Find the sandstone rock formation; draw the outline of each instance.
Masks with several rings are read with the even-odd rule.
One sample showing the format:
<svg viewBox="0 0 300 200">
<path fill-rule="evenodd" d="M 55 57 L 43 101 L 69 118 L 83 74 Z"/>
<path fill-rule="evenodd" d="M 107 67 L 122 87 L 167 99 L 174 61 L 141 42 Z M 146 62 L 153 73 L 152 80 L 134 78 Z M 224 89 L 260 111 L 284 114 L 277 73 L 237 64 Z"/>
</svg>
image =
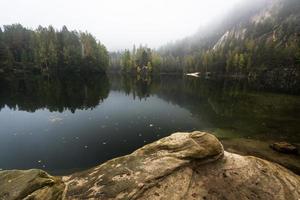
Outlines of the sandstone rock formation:
<svg viewBox="0 0 300 200">
<path fill-rule="evenodd" d="M 53 177 L 49 175 L 45 172 L 41 170 L 34 169 L 32 170 L 16 170 L 0 171 L 0 200 L 22 200 L 20 199 L 29 200 L 53 200 L 62 199 L 63 192 L 65 187 L 64 183 L 62 182 L 60 178 Z"/>
<path fill-rule="evenodd" d="M 28 171 L 5 171 L 0 173 L 0 191 L 3 188 L 8 188 L 6 194 L 0 193 L 0 199 L 19 199 L 12 194 L 21 194 L 20 190 L 25 194 L 43 194 L 38 191 L 43 190 L 48 192 L 47 198 L 40 198 L 40 195 L 30 199 L 62 199 L 72 200 L 81 199 L 98 199 L 102 200 L 117 199 L 128 199 L 153 200 L 164 199 L 168 200 L 219 199 L 268 199 L 272 200 L 279 199 L 298 200 L 300 197 L 300 177 L 286 169 L 278 165 L 258 158 L 245 156 L 224 152 L 221 143 L 212 135 L 202 132 L 194 132 L 190 133 L 176 133 L 141 148 L 129 155 L 111 160 L 101 165 L 85 171 L 62 177 L 63 184 L 59 178 L 54 178 L 48 175 L 44 174 L 40 185 L 24 193 L 25 188 L 31 188 L 30 182 L 36 182 L 35 178 L 31 179 L 27 178 L 19 179 L 18 183 L 14 181 L 10 183 L 16 185 L 16 190 L 12 185 L 8 187 L 7 178 L 5 174 L 9 173 L 18 176 L 28 173 Z M 29 199 L 27 195 L 19 196 Z M 40 175 L 35 177 L 40 180 Z M 23 185 L 19 188 L 18 184 Z"/>
<path fill-rule="evenodd" d="M 257 157 L 273 162 L 277 163 L 281 165 L 299 175 L 300 175 L 300 155 L 298 154 L 288 154 L 282 153 L 275 151 L 271 148 L 270 149 L 270 144 L 274 144 L 274 141 L 269 141 L 252 139 L 242 138 L 228 138 L 221 140 L 221 142 L 226 150 L 227 151 L 232 153 L 236 153 L 240 155 L 249 155 Z M 299 147 L 296 148 L 300 149 Z"/>
</svg>

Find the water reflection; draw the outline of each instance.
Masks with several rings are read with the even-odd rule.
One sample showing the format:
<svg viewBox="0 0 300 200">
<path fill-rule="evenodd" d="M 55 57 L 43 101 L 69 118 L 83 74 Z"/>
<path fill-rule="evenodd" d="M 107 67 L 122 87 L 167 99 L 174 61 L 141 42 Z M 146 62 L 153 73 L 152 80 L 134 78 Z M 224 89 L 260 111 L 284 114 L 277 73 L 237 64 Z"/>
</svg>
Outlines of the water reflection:
<svg viewBox="0 0 300 200">
<path fill-rule="evenodd" d="M 91 109 L 95 107 L 107 97 L 109 92 L 109 82 L 107 76 L 100 76 L 90 75 L 89 77 L 73 76 L 75 75 L 69 76 L 66 75 L 61 77 L 36 76 L 8 79 L 0 78 L 0 109 L 5 107 L 5 105 L 11 109 L 16 109 L 31 112 L 35 112 L 36 110 L 45 108 L 52 112 L 55 111 L 61 112 L 68 110 L 75 113 L 76 109 L 80 110 L 85 109 Z"/>
<path fill-rule="evenodd" d="M 149 142 L 153 141 L 177 131 L 203 130 L 212 132 L 220 138 L 246 138 L 270 140 L 279 139 L 300 143 L 300 96 L 261 91 L 247 81 L 227 80 L 204 80 L 196 78 L 177 76 L 143 77 L 136 77 L 116 75 L 109 75 L 109 78 L 102 76 L 94 76 L 84 77 L 76 76 L 54 77 L 24 77 L 16 79 L 0 79 L 0 169 L 11 169 L 42 168 L 53 173 L 66 173 L 90 167 L 117 156 L 127 154 Z"/>
<path fill-rule="evenodd" d="M 137 98 L 141 100 L 146 98 L 150 96 L 153 92 L 153 88 L 156 84 L 157 86 L 157 81 L 152 81 L 153 77 L 150 76 L 146 77 L 137 76 L 133 77 L 129 75 L 110 75 L 109 79 L 111 80 L 112 86 L 111 84 L 111 89 L 115 91 L 121 91 L 125 93 L 127 95 L 132 95 L 133 99 Z"/>
</svg>

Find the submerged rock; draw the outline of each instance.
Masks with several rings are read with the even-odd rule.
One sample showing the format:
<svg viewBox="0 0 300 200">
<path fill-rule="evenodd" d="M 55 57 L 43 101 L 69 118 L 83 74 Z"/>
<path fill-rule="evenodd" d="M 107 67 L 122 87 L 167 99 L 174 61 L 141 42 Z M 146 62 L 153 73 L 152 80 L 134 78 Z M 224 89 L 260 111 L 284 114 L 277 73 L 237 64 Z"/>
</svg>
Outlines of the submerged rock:
<svg viewBox="0 0 300 200">
<path fill-rule="evenodd" d="M 276 151 L 283 153 L 290 154 L 297 154 L 298 152 L 298 151 L 297 147 L 289 143 L 285 142 L 277 142 L 270 145 L 270 147 Z"/>
<path fill-rule="evenodd" d="M 236 154 L 224 152 L 222 145 L 213 135 L 202 132 L 193 132 L 191 133 L 176 133 L 141 148 L 129 155 L 111 160 L 101 165 L 85 171 L 62 177 L 64 184 L 44 173 L 45 180 L 53 180 L 52 185 L 46 184 L 43 186 L 34 188 L 48 189 L 49 192 L 52 187 L 58 188 L 50 194 L 58 194 L 56 199 L 61 199 L 62 192 L 65 199 L 73 200 L 88 199 L 101 199 L 105 200 L 114 199 L 133 199 L 149 200 L 164 199 L 168 200 L 221 199 L 281 199 L 298 200 L 300 197 L 300 177 L 279 165 L 258 158 L 247 156 L 241 156 Z M 25 187 L 18 186 L 15 181 L 16 186 L 21 191 L 25 191 L 22 188 L 32 188 L 31 183 L 36 178 L 28 176 L 19 182 Z M 26 174 L 27 171 L 4 171 L 4 173 L 19 174 Z M 0 181 L 0 189 L 7 187 L 7 182 Z M 9 193 L 13 193 L 15 187 L 8 187 L 13 191 L 5 190 Z M 25 194 L 32 194 L 31 190 L 38 191 L 38 189 L 32 189 Z M 3 195 L 1 199 L 17 199 L 15 198 L 7 198 Z M 48 198 L 38 197 L 34 199 L 46 199 Z M 4 178 L 2 173 L 0 178 Z M 40 176 L 35 176 L 38 180 Z"/>
</svg>

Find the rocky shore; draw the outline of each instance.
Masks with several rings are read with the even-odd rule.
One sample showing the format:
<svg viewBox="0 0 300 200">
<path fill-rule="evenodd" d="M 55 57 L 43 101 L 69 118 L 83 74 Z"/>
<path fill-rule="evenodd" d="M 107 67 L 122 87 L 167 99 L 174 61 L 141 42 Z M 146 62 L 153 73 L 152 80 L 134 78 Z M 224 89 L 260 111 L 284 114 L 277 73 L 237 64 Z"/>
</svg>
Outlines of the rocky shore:
<svg viewBox="0 0 300 200">
<path fill-rule="evenodd" d="M 98 199 L 102 200 L 117 199 L 136 199 L 149 200 L 168 199 L 177 200 L 182 199 L 186 200 L 201 199 L 245 199 L 296 200 L 300 199 L 300 177 L 280 165 L 251 156 L 242 156 L 224 151 L 222 145 L 215 136 L 202 132 L 194 132 L 190 133 L 176 133 L 141 148 L 129 155 L 117 158 L 85 171 L 62 177 L 53 177 L 43 171 L 35 169 L 22 171 L 16 170 L 0 171 L 0 200 L 34 199 L 51 200 L 64 199 L 69 200 L 78 199 Z"/>
</svg>

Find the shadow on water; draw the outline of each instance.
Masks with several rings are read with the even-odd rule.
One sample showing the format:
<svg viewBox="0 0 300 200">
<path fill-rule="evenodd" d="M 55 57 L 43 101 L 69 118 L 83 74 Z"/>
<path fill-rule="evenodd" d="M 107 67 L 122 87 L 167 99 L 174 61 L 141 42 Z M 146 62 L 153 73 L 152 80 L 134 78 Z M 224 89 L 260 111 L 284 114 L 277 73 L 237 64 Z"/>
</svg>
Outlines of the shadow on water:
<svg viewBox="0 0 300 200">
<path fill-rule="evenodd" d="M 64 174 L 94 166 L 109 159 L 129 153 L 146 144 L 177 131 L 183 131 L 202 130 L 211 132 L 221 139 L 225 140 L 230 139 L 251 139 L 255 141 L 273 141 L 284 140 L 300 144 L 300 96 L 266 91 L 262 91 L 244 80 L 230 80 L 226 79 L 212 80 L 207 80 L 190 77 L 164 75 L 155 77 L 137 77 L 116 75 L 102 76 L 91 75 L 87 77 L 75 76 L 52 77 L 34 76 L 10 79 L 0 79 L 0 169 L 13 169 L 42 168 L 54 174 Z"/>
</svg>

